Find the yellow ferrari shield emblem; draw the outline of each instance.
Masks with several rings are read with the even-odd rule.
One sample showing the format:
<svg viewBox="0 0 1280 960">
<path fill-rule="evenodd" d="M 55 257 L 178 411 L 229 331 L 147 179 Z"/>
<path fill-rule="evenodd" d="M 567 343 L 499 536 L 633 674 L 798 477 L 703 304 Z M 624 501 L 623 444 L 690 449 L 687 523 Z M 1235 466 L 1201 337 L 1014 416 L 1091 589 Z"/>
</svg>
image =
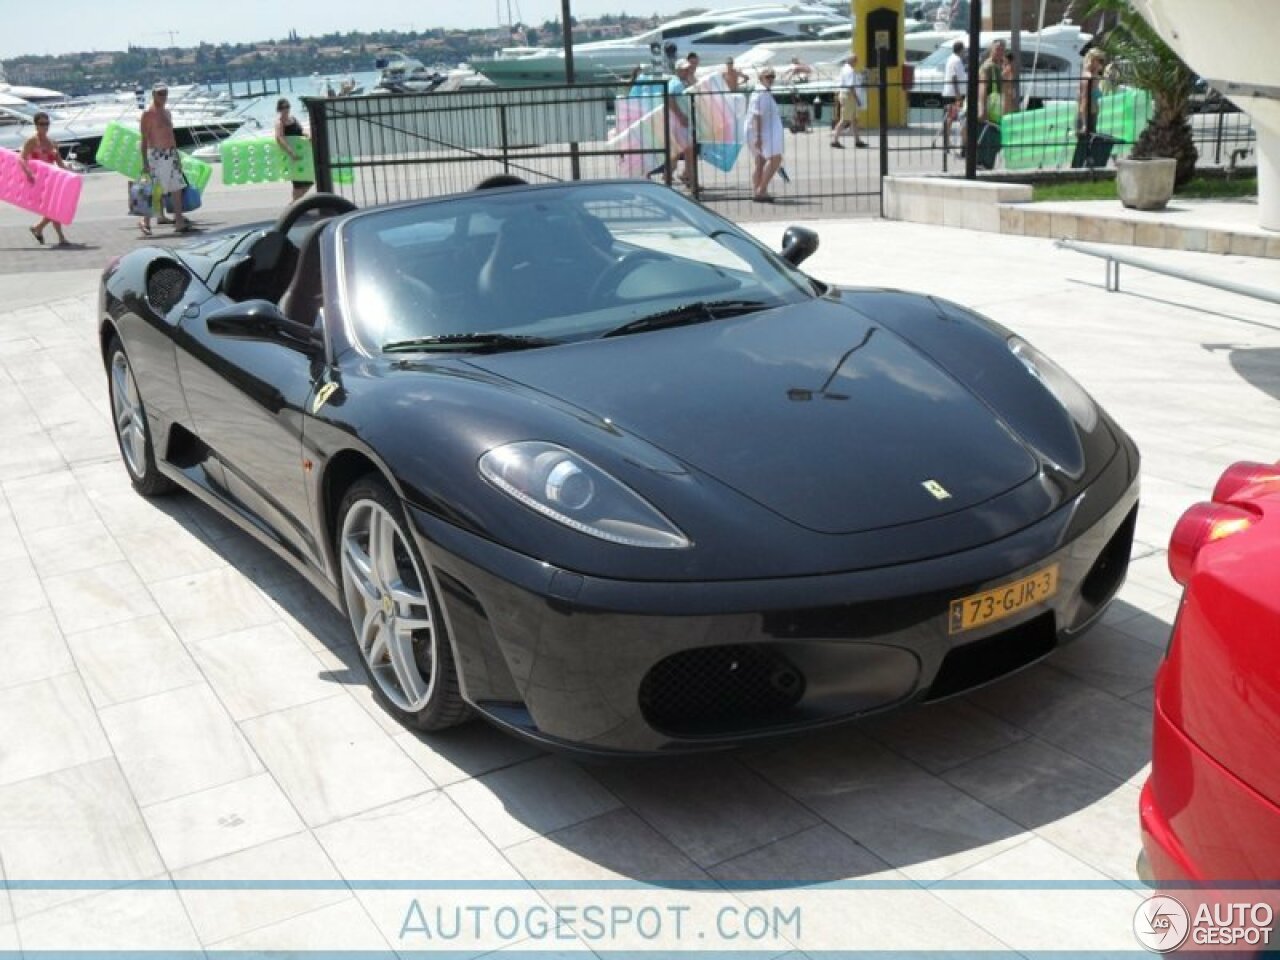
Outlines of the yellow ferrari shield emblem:
<svg viewBox="0 0 1280 960">
<path fill-rule="evenodd" d="M 932 479 L 930 479 L 922 482 L 922 486 L 938 500 L 950 499 L 951 495 L 940 483 Z"/>
<path fill-rule="evenodd" d="M 316 414 L 338 388 L 338 384 L 334 382 L 326 382 L 319 388 L 314 396 L 312 404 L 312 413 Z"/>
</svg>

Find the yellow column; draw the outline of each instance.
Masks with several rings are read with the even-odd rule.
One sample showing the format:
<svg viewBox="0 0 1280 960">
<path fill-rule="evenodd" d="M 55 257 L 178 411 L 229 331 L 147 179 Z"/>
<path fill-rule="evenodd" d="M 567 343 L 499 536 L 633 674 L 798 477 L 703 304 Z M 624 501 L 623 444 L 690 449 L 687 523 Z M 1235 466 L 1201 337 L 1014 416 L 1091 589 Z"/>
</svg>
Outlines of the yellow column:
<svg viewBox="0 0 1280 960">
<path fill-rule="evenodd" d="M 888 120 L 891 126 L 905 125 L 907 117 L 907 95 L 901 88 L 902 66 L 905 62 L 904 0 L 851 0 L 851 14 L 855 22 L 852 51 L 858 58 L 858 68 L 865 72 L 867 80 L 867 94 L 865 106 L 859 117 L 860 126 L 865 129 L 878 127 L 879 121 L 879 97 L 877 63 L 877 48 L 884 45 L 891 51 L 887 70 Z"/>
</svg>

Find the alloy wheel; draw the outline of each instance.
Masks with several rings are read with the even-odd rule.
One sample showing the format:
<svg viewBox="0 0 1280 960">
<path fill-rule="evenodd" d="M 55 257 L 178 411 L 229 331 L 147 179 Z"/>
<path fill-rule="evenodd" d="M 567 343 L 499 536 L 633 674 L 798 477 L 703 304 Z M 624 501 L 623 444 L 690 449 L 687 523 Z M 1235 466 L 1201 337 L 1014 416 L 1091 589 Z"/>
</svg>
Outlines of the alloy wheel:
<svg viewBox="0 0 1280 960">
<path fill-rule="evenodd" d="M 340 561 L 346 605 L 359 649 L 383 694 L 399 709 L 413 714 L 423 709 L 431 699 L 437 681 L 438 645 L 439 637 L 428 583 L 395 518 L 380 503 L 362 498 L 346 512 L 341 535 Z"/>
<path fill-rule="evenodd" d="M 146 453 L 147 437 L 143 412 L 136 383 L 127 358 L 121 349 L 112 355 L 111 368 L 111 392 L 114 420 L 122 454 L 131 473 L 136 478 L 143 478 L 146 474 Z"/>
</svg>

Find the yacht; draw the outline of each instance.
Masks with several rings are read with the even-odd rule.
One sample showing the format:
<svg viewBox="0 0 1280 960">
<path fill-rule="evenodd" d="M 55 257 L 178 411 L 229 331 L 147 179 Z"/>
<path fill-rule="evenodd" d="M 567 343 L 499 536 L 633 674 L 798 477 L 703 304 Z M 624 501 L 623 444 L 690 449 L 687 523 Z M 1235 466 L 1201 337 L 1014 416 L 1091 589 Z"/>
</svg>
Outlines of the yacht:
<svg viewBox="0 0 1280 960">
<path fill-rule="evenodd" d="M 69 98 L 60 91 L 39 87 L 24 85 L 17 85 L 9 83 L 2 63 L 0 66 L 0 94 L 36 105 L 47 105 L 65 102 Z"/>
<path fill-rule="evenodd" d="M 18 149 L 35 132 L 34 115 L 37 111 L 45 111 L 50 117 L 49 137 L 57 143 L 64 157 L 87 164 L 93 163 L 98 146 L 110 123 L 117 122 L 133 127 L 137 127 L 139 112 L 136 106 L 111 100 L 73 102 L 57 105 L 37 105 L 10 94 L 0 94 L 0 148 Z M 244 124 L 244 117 L 214 111 L 197 104 L 185 107 L 176 103 L 170 110 L 178 147 L 186 149 L 225 138 Z"/>
<path fill-rule="evenodd" d="M 722 64 L 727 57 L 736 57 L 763 43 L 813 39 L 825 28 L 848 25 L 849 17 L 821 4 L 762 3 L 710 11 L 672 20 L 636 36 L 578 44 L 573 47 L 575 78 L 581 83 L 608 82 L 625 78 L 637 67 L 649 67 L 655 62 L 671 62 L 696 51 L 703 66 Z M 503 49 L 493 57 L 472 59 L 471 66 L 498 85 L 506 87 L 561 84 L 565 76 L 564 51 L 559 48 L 513 47 Z"/>
<path fill-rule="evenodd" d="M 415 93 L 430 92 L 441 84 L 440 74 L 427 68 L 423 62 L 399 50 L 383 50 L 376 56 L 374 68 L 380 71 L 379 79 L 373 92 L 384 93 Z"/>
<path fill-rule="evenodd" d="M 791 83 L 790 65 L 795 59 L 810 67 L 803 81 L 817 88 L 825 83 L 836 84 L 843 62 L 853 49 L 857 26 L 849 24 L 823 29 L 815 39 L 764 43 L 737 57 L 734 64 L 753 81 L 761 68 L 772 65 L 779 74 L 781 88 Z M 904 40 L 906 63 L 916 64 L 926 59 L 943 44 L 965 36 L 962 31 L 936 30 L 928 23 L 907 18 L 904 25 Z M 870 65 L 860 62 L 862 68 Z"/>
<path fill-rule="evenodd" d="M 375 68 L 381 71 L 379 81 L 368 91 L 359 88 L 347 93 L 339 91 L 337 95 L 364 96 L 375 96 L 388 94 L 449 92 L 478 87 L 493 87 L 492 81 L 467 66 L 428 68 L 417 59 L 398 52 L 390 52 L 379 56 L 375 63 Z"/>
<path fill-rule="evenodd" d="M 254 117 L 245 117 L 242 125 L 236 130 L 225 137 L 203 143 L 190 151 L 192 156 L 207 163 L 221 163 L 221 146 L 223 142 L 268 137 L 273 135 L 273 127 Z M 309 119 L 304 112 L 299 118 L 305 133 L 309 135 Z"/>
</svg>

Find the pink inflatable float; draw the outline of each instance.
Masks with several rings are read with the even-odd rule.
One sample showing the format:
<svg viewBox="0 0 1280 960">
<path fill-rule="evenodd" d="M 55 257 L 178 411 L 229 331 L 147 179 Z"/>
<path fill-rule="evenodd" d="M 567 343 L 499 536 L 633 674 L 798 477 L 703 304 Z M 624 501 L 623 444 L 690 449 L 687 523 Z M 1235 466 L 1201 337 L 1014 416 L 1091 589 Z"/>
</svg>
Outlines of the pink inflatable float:
<svg viewBox="0 0 1280 960">
<path fill-rule="evenodd" d="M 71 224 L 75 215 L 82 187 L 82 176 L 47 163 L 33 162 L 29 164 L 35 182 L 29 181 L 23 169 L 20 155 L 13 150 L 0 149 L 0 199 L 23 209 L 63 224 Z"/>
</svg>

